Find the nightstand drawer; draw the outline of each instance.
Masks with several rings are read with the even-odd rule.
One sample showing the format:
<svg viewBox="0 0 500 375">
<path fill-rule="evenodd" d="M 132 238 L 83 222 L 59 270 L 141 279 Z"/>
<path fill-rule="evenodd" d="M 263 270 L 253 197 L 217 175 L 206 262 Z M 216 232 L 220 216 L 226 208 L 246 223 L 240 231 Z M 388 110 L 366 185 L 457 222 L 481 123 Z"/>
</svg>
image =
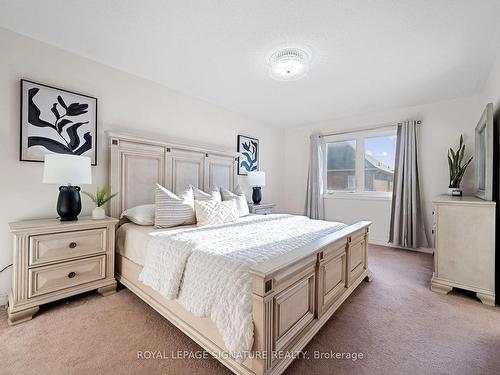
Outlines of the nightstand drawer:
<svg viewBox="0 0 500 375">
<path fill-rule="evenodd" d="M 44 264 L 50 262 L 70 259 L 82 256 L 100 253 L 106 251 L 106 228 L 99 228 L 99 229 L 65 232 L 50 234 L 30 236 L 29 243 L 29 265 L 31 266 Z"/>
<path fill-rule="evenodd" d="M 29 287 L 28 294 L 29 298 L 36 296 L 69 288 L 86 283 L 106 278 L 105 264 L 106 256 L 101 254 L 101 256 L 66 262 L 52 265 L 33 268 L 29 270 Z"/>
<path fill-rule="evenodd" d="M 254 214 L 263 215 L 272 214 L 273 212 L 273 208 L 255 208 L 254 210 Z"/>
<path fill-rule="evenodd" d="M 257 205 L 255 204 L 249 204 L 249 212 L 253 214 L 262 215 L 264 215 L 273 214 L 275 205 L 274 203 L 262 203 Z"/>
</svg>

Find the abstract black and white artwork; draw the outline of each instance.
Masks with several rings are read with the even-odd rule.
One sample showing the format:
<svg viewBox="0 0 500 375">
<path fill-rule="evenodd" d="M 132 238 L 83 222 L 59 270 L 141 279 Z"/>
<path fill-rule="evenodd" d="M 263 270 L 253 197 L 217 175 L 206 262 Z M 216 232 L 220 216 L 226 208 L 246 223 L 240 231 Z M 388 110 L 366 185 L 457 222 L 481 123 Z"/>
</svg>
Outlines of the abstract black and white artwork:
<svg viewBox="0 0 500 375">
<path fill-rule="evenodd" d="M 259 140 L 249 137 L 241 135 L 238 135 L 238 146 L 237 150 L 239 154 L 238 163 L 238 175 L 246 175 L 252 171 L 257 171 L 259 167 L 259 152 L 260 154 L 259 145 Z"/>
<path fill-rule="evenodd" d="M 97 165 L 97 99 L 92 97 L 21 79 L 21 140 L 20 161 L 39 161 L 43 162 L 45 154 L 52 153 L 79 155 L 91 157 L 92 165 Z"/>
</svg>

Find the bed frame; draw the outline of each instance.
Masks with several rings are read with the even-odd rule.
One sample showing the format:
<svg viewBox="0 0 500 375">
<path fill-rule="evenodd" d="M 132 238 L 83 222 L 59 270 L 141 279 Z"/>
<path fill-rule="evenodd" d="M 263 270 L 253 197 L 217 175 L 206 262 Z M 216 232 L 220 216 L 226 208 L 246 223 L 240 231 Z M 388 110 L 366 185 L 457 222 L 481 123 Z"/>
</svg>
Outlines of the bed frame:
<svg viewBox="0 0 500 375">
<path fill-rule="evenodd" d="M 174 300 L 168 300 L 152 289 L 138 281 L 141 266 L 118 254 L 116 258 L 116 278 L 124 285 L 166 318 L 236 374 L 281 374 L 303 348 L 362 281 L 371 279 L 368 263 L 367 251 L 369 222 L 362 221 L 299 248 L 283 256 L 252 268 L 253 290 L 254 345 L 249 357 L 242 364 L 230 356 L 213 322 L 209 319 L 194 316 Z M 154 186 L 157 182 L 177 193 L 183 190 L 188 183 L 205 190 L 215 184 L 232 190 L 237 182 L 237 153 L 203 147 L 183 145 L 120 134 L 109 133 L 110 151 L 110 179 L 111 191 L 119 193 L 117 199 L 111 201 L 111 216 L 118 217 L 123 210 L 141 204 L 154 203 Z"/>
</svg>

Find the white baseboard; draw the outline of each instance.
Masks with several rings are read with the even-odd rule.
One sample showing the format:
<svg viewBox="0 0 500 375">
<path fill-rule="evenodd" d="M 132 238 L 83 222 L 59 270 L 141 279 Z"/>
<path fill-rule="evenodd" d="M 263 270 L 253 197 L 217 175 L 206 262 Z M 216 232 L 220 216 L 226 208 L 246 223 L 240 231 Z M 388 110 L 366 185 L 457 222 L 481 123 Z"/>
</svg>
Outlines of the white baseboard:
<svg viewBox="0 0 500 375">
<path fill-rule="evenodd" d="M 395 246 L 385 241 L 376 239 L 370 239 L 369 242 L 370 244 L 383 246 L 400 249 L 413 251 L 431 254 L 435 253 L 433 248 L 426 248 L 422 247 L 416 248 L 409 248 L 397 246 Z"/>
</svg>

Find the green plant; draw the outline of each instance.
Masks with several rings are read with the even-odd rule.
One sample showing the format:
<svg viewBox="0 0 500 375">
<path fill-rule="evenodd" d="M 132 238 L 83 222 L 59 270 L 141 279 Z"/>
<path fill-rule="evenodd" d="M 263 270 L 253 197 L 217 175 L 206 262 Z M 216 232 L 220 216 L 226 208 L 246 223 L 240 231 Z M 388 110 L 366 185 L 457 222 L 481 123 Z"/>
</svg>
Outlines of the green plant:
<svg viewBox="0 0 500 375">
<path fill-rule="evenodd" d="M 466 163 L 462 165 L 464 157 L 465 151 L 465 145 L 463 141 L 463 134 L 460 137 L 460 143 L 458 148 L 455 152 L 452 148 L 449 149 L 448 154 L 448 159 L 450 179 L 449 182 L 449 188 L 459 188 L 461 181 L 468 166 L 472 162 L 473 157 L 470 158 Z"/>
<path fill-rule="evenodd" d="M 119 193 L 111 194 L 111 193 L 108 186 L 105 185 L 100 188 L 98 186 L 95 195 L 91 193 L 84 191 L 82 191 L 82 193 L 89 197 L 96 205 L 97 207 L 101 207 L 102 206 L 118 194 Z"/>
</svg>

